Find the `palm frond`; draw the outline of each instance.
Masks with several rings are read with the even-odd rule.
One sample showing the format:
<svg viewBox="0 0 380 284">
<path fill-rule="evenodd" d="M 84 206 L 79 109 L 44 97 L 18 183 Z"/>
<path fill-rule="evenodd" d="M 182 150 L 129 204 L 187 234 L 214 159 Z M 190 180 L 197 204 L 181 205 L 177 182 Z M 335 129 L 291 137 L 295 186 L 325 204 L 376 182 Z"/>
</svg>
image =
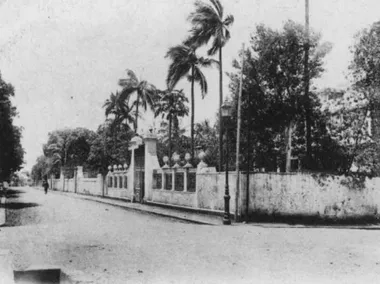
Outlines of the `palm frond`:
<svg viewBox="0 0 380 284">
<path fill-rule="evenodd" d="M 124 78 L 120 79 L 119 80 L 118 84 L 122 87 L 124 88 L 126 87 L 130 88 L 131 87 L 136 87 L 139 81 L 136 75 L 132 70 L 128 69 L 126 69 L 127 77 L 128 78 Z"/>
<path fill-rule="evenodd" d="M 198 60 L 199 65 L 203 67 L 210 67 L 215 66 L 219 68 L 220 66 L 219 61 L 211 58 L 208 58 L 200 57 Z"/>
<path fill-rule="evenodd" d="M 232 16 L 231 14 L 227 16 L 223 22 L 224 26 L 227 27 L 228 27 L 234 23 L 234 19 L 233 14 Z"/>
<path fill-rule="evenodd" d="M 219 17 L 219 18 L 223 18 L 223 14 L 224 10 L 222 5 L 221 4 L 219 0 L 210 0 L 214 6 L 218 13 Z"/>
<path fill-rule="evenodd" d="M 194 26 L 203 25 L 205 21 L 207 21 L 211 19 L 219 18 L 218 13 L 212 6 L 201 1 L 196 1 L 195 4 L 195 11 L 190 14 L 188 18 L 188 22 L 189 20 Z"/>
<path fill-rule="evenodd" d="M 127 87 L 123 88 L 119 95 L 119 99 L 122 101 L 124 101 L 129 100 L 130 96 L 136 91 L 137 91 L 137 86 L 130 86 L 132 87 Z"/>
<path fill-rule="evenodd" d="M 173 63 L 169 65 L 169 68 L 167 77 L 166 81 L 168 89 L 174 89 L 178 82 L 183 78 L 189 73 L 191 69 L 191 65 L 189 64 L 178 64 L 174 61 Z"/>
<path fill-rule="evenodd" d="M 210 28 L 200 27 L 193 27 L 190 31 L 190 36 L 183 43 L 194 48 L 197 48 L 204 45 L 208 44 L 209 40 L 210 40 L 214 33 L 214 27 Z"/>
<path fill-rule="evenodd" d="M 201 91 L 202 98 L 204 98 L 208 91 L 208 86 L 206 78 L 202 71 L 201 71 L 199 67 L 196 67 L 194 70 L 194 81 L 195 81 L 199 84 Z"/>
<path fill-rule="evenodd" d="M 190 35 L 188 39 L 186 39 L 185 43 L 196 48 L 207 44 L 213 37 L 213 42 L 212 46 L 208 51 L 208 55 L 215 55 L 219 48 L 223 47 L 230 38 L 230 33 L 227 28 L 234 23 L 234 17 L 230 15 L 223 19 L 224 10 L 219 0 L 210 0 L 211 5 L 198 1 L 195 4 L 195 11 L 190 14 L 188 18 L 193 27 L 190 31 Z"/>
</svg>

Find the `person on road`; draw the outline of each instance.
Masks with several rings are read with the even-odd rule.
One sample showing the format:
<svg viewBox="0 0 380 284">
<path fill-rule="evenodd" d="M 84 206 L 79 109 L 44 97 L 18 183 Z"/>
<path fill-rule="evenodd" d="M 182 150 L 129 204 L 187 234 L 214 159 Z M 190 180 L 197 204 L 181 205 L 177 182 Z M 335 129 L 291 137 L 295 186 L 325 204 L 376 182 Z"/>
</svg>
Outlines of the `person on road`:
<svg viewBox="0 0 380 284">
<path fill-rule="evenodd" d="M 46 194 L 47 194 L 49 186 L 49 184 L 47 180 L 45 179 L 44 178 L 42 185 L 44 189 L 45 193 Z"/>
</svg>

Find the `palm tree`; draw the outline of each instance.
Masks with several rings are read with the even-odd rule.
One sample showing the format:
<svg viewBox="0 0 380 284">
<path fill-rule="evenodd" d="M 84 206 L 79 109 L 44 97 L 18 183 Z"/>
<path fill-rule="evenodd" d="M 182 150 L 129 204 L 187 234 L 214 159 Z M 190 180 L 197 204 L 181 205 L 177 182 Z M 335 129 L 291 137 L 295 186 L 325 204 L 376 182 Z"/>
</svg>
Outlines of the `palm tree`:
<svg viewBox="0 0 380 284">
<path fill-rule="evenodd" d="M 172 126 L 173 122 L 178 126 L 178 118 L 183 117 L 189 113 L 189 108 L 185 105 L 188 101 L 182 90 L 178 91 L 179 90 L 173 90 L 170 89 L 160 92 L 160 100 L 159 100 L 155 110 L 155 117 L 160 115 L 169 121 L 169 158 L 171 158 L 172 147 L 171 143 L 172 135 Z"/>
<path fill-rule="evenodd" d="M 105 112 L 106 118 L 110 115 L 114 115 L 113 123 L 112 124 L 112 128 L 116 127 L 116 126 L 121 124 L 124 122 L 134 124 L 135 120 L 134 113 L 129 105 L 129 98 L 122 100 L 119 92 L 115 92 L 117 94 L 111 93 L 110 98 L 106 100 L 103 106 L 104 109 L 105 107 Z"/>
<path fill-rule="evenodd" d="M 138 80 L 136 74 L 131 70 L 127 69 L 127 78 L 119 79 L 118 83 L 122 88 L 120 95 L 120 101 L 127 101 L 133 93 L 136 93 L 137 97 L 133 104 L 135 107 L 135 113 L 134 130 L 136 134 L 137 132 L 138 125 L 139 107 L 142 106 L 146 112 L 148 105 L 153 112 L 157 93 L 157 91 L 154 85 L 151 84 L 144 80 Z"/>
<path fill-rule="evenodd" d="M 229 27 L 234 23 L 234 18 L 231 14 L 224 17 L 224 10 L 219 0 L 210 0 L 212 5 L 199 1 L 195 1 L 195 11 L 191 13 L 188 19 L 193 26 L 190 36 L 186 43 L 197 48 L 206 44 L 213 38 L 212 46 L 208 51 L 208 55 L 214 55 L 219 51 L 219 77 L 219 127 L 220 131 L 219 138 L 219 171 L 222 167 L 222 134 L 221 136 L 222 130 L 221 107 L 223 100 L 223 80 L 222 57 L 222 49 L 230 38 Z"/>
<path fill-rule="evenodd" d="M 116 145 L 116 129 L 120 127 L 124 123 L 122 122 L 130 123 L 134 124 L 135 120 L 132 110 L 129 105 L 129 97 L 123 100 L 122 100 L 119 92 L 115 92 L 117 94 L 111 93 L 110 98 L 106 100 L 103 106 L 105 109 L 106 121 L 110 121 L 111 132 L 113 135 L 113 146 L 115 151 Z M 106 137 L 106 133 L 104 130 L 104 156 L 106 151 L 106 143 L 105 145 Z M 113 119 L 109 120 L 108 117 L 110 115 L 114 115 Z"/>
<path fill-rule="evenodd" d="M 169 89 L 173 89 L 180 80 L 186 76 L 191 83 L 191 156 L 194 157 L 194 88 L 194 84 L 196 81 L 199 85 L 201 90 L 202 98 L 207 94 L 208 88 L 206 78 L 202 72 L 200 67 L 208 67 L 212 65 L 218 63 L 212 59 L 208 59 L 201 57 L 197 57 L 196 53 L 194 48 L 187 45 L 182 44 L 170 48 L 165 57 L 169 57 L 172 61 L 169 67 L 168 73 L 166 81 Z"/>
</svg>

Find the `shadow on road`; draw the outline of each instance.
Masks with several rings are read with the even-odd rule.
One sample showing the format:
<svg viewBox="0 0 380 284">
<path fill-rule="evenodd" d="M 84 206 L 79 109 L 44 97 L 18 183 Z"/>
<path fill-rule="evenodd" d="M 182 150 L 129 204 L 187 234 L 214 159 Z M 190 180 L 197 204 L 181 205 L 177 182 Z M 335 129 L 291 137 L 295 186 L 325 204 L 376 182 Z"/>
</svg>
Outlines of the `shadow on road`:
<svg viewBox="0 0 380 284">
<path fill-rule="evenodd" d="M 4 197 L 4 196 L 8 198 L 16 198 L 20 197 L 21 193 L 22 194 L 26 192 L 22 190 L 9 189 L 5 192 L 6 191 L 0 191 L 0 197 Z"/>
<path fill-rule="evenodd" d="M 11 209 L 14 210 L 27 208 L 40 206 L 40 204 L 36 203 L 32 203 L 28 202 L 24 203 L 25 202 L 8 202 L 3 206 L 7 209 Z"/>
</svg>

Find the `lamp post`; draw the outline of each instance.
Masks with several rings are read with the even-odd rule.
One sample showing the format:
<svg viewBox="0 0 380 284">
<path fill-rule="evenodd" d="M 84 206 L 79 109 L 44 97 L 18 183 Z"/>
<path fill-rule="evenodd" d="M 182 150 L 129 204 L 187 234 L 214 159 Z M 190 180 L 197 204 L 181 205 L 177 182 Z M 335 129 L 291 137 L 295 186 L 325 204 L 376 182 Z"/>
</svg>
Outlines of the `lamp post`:
<svg viewBox="0 0 380 284">
<path fill-rule="evenodd" d="M 230 126 L 230 119 L 232 115 L 232 107 L 231 103 L 226 100 L 225 101 L 221 107 L 221 113 L 223 121 L 223 128 L 225 129 L 226 141 L 225 145 L 226 149 L 225 168 L 225 185 L 224 206 L 225 211 L 224 213 L 223 220 L 223 224 L 226 225 L 230 225 L 231 223 L 230 212 L 230 205 L 229 184 L 228 162 L 229 160 L 228 138 L 228 133 Z"/>
</svg>

